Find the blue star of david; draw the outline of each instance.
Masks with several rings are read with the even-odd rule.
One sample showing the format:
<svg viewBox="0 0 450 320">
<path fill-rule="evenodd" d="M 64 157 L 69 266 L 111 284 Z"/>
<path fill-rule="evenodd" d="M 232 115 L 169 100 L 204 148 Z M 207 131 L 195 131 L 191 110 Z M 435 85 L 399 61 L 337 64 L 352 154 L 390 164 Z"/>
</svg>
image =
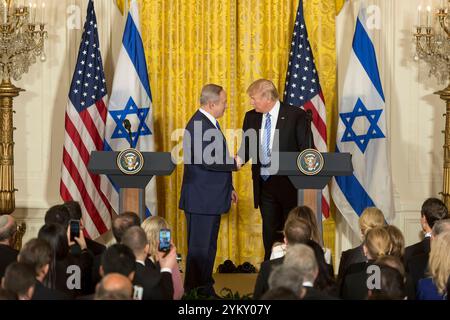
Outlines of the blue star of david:
<svg viewBox="0 0 450 320">
<path fill-rule="evenodd" d="M 358 146 L 362 153 L 364 153 L 371 139 L 385 138 L 385 136 L 380 128 L 377 123 L 383 111 L 382 109 L 374 110 L 368 110 L 361 100 L 359 98 L 352 112 L 346 113 L 340 113 L 339 115 L 346 128 L 341 140 L 341 142 L 355 142 L 357 146 Z M 357 135 L 353 129 L 353 125 L 357 117 L 366 117 L 370 124 L 366 134 Z"/>
<path fill-rule="evenodd" d="M 139 108 L 131 97 L 130 97 L 124 109 L 120 110 L 109 111 L 116 124 L 116 127 L 110 139 L 120 139 L 122 138 L 127 140 L 134 149 L 138 142 L 139 136 L 152 135 L 151 131 L 145 122 L 148 114 L 151 108 Z M 132 132 L 132 140 L 130 143 L 130 138 L 128 133 L 123 124 L 123 120 L 129 115 L 136 114 L 139 120 L 139 124 L 136 132 Z"/>
</svg>

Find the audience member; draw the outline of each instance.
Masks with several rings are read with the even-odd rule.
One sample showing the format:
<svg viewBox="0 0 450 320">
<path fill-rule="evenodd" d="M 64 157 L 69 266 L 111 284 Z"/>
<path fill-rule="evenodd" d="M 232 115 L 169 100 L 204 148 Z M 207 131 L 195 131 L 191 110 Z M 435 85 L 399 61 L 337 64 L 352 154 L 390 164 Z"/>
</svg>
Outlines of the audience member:
<svg viewBox="0 0 450 320">
<path fill-rule="evenodd" d="M 148 258 L 145 264 L 149 267 L 160 271 L 161 267 L 159 262 L 161 254 L 159 251 L 159 233 L 161 229 L 170 229 L 169 225 L 165 219 L 159 216 L 151 216 L 145 220 L 141 225 L 146 234 L 148 240 L 149 246 Z M 178 300 L 182 298 L 184 293 L 183 281 L 181 275 L 180 270 L 178 265 L 175 265 L 172 269 L 172 275 L 173 289 L 174 293 L 173 298 L 174 300 Z"/>
<path fill-rule="evenodd" d="M 323 241 L 321 235 L 317 222 L 316 216 L 312 209 L 307 206 L 297 206 L 289 212 L 288 217 L 292 216 L 296 216 L 306 220 L 311 230 L 311 239 L 320 245 L 322 245 Z M 327 264 L 332 266 L 331 262 L 332 260 L 331 250 L 322 246 L 324 254 L 325 260 Z M 283 256 L 276 253 L 281 252 L 284 256 L 285 250 L 280 250 L 276 247 L 274 247 L 271 259 Z"/>
<path fill-rule="evenodd" d="M 160 273 L 155 269 L 145 265 L 149 250 L 149 246 L 145 231 L 141 227 L 133 226 L 126 231 L 122 238 L 122 244 L 128 246 L 133 252 L 136 258 L 136 272 L 133 280 L 133 284 L 143 287 L 143 293 L 142 300 L 173 300 L 173 295 L 172 268 L 176 266 L 176 254 L 174 246 L 171 251 L 167 256 L 163 257 L 164 253 L 160 252 L 160 258 L 159 262 L 161 266 Z"/>
<path fill-rule="evenodd" d="M 359 225 L 363 242 L 366 234 L 369 230 L 376 227 L 380 227 L 385 225 L 385 220 L 382 211 L 375 207 L 369 207 L 364 210 L 359 219 Z M 363 243 L 357 247 L 347 250 L 342 252 L 339 266 L 338 275 L 338 282 L 341 282 L 344 274 L 347 268 L 351 265 L 357 263 L 366 262 L 367 260 L 363 250 Z"/>
<path fill-rule="evenodd" d="M 287 247 L 291 245 L 302 243 L 306 243 L 311 237 L 311 231 L 308 224 L 305 220 L 295 217 L 287 219 L 284 228 L 284 241 Z M 268 279 L 273 267 L 277 265 L 283 264 L 284 256 L 277 259 L 264 261 L 261 265 L 261 267 L 257 278 L 253 295 L 254 299 L 260 299 L 263 294 L 268 290 Z"/>
<path fill-rule="evenodd" d="M 303 278 L 301 273 L 299 269 L 295 267 L 291 266 L 286 266 L 282 264 L 274 267 L 269 277 L 268 282 L 269 290 L 262 296 L 261 300 L 267 299 L 275 293 L 280 292 L 274 290 L 285 289 L 281 291 L 287 293 L 289 298 L 290 293 L 294 293 L 295 297 L 294 301 L 295 300 L 302 299 L 306 292 L 305 288 L 303 286 Z"/>
<path fill-rule="evenodd" d="M 383 227 L 376 227 L 369 230 L 366 234 L 363 249 L 367 261 L 350 265 L 345 271 L 340 287 L 340 295 L 342 299 L 359 300 L 367 300 L 368 290 L 366 282 L 368 277 L 367 268 L 373 264 L 376 259 L 383 256 L 388 255 L 392 247 L 388 231 Z"/>
<path fill-rule="evenodd" d="M 132 212 L 125 212 L 121 214 L 116 216 L 113 220 L 112 227 L 112 231 L 115 239 L 117 243 L 121 243 L 121 240 L 123 235 L 130 227 L 135 226 L 140 226 L 140 219 L 138 215 L 136 213 Z"/>
<path fill-rule="evenodd" d="M 378 265 L 380 272 L 380 277 L 379 286 L 368 290 L 368 300 L 406 300 L 406 290 L 405 285 L 404 278 L 398 270 L 398 269 L 390 267 L 386 265 Z"/>
<path fill-rule="evenodd" d="M 422 252 L 424 253 L 419 253 L 409 258 L 406 269 L 410 277 L 414 293 L 411 297 L 409 293 L 408 296 L 409 299 L 415 299 L 416 295 L 417 287 L 419 280 L 424 278 L 427 276 L 428 272 L 427 273 L 429 258 L 429 252 Z M 450 231 L 450 219 L 443 219 L 435 222 L 431 232 L 430 243 L 439 235 L 445 232 Z"/>
<path fill-rule="evenodd" d="M 405 249 L 405 240 L 403 235 L 401 231 L 396 226 L 392 225 L 387 225 L 386 228 L 389 234 L 391 242 L 392 247 L 390 253 L 389 251 L 389 255 L 394 256 L 400 259 L 401 260 L 403 264 L 403 260 Z"/>
<path fill-rule="evenodd" d="M 319 269 L 316 258 L 316 255 L 313 249 L 307 245 L 302 244 L 288 245 L 286 256 L 283 263 L 283 267 L 293 268 L 297 269 L 300 275 L 299 277 L 303 279 L 302 285 L 306 291 L 303 299 L 308 300 L 327 300 L 332 299 L 329 295 L 316 287 L 315 283 L 319 273 Z M 323 259 L 323 253 L 319 256 Z M 321 249 L 319 245 L 316 246 Z"/>
<path fill-rule="evenodd" d="M 87 289 L 91 287 L 90 283 L 93 257 L 87 248 L 83 233 L 81 231 L 78 237 L 74 238 L 82 250 L 80 255 L 74 255 L 69 252 L 69 245 L 75 244 L 70 239 L 70 228 L 64 229 L 61 225 L 55 224 L 46 224 L 39 229 L 38 239 L 42 239 L 48 242 L 53 252 L 53 256 L 50 265 L 50 269 L 47 275 L 46 284 L 49 288 L 54 288 L 65 293 L 73 297 L 79 295 L 88 293 Z M 72 274 L 68 270 L 69 266 L 75 265 L 80 268 L 81 276 L 81 288 L 74 289 L 68 286 L 68 281 Z"/>
<path fill-rule="evenodd" d="M 424 234 L 424 239 L 416 244 L 409 246 L 405 248 L 405 258 L 404 256 L 405 265 L 408 265 L 410 259 L 414 256 L 421 254 L 429 254 L 430 250 L 430 242 L 431 232 L 434 225 L 437 221 L 442 220 L 448 218 L 448 210 L 445 204 L 440 200 L 436 198 L 430 198 L 425 200 L 422 206 L 421 211 L 421 221 L 422 231 Z"/>
<path fill-rule="evenodd" d="M 3 277 L 6 269 L 9 264 L 17 260 L 18 251 L 14 249 L 12 241 L 17 229 L 16 223 L 14 219 L 11 215 L 1 215 L 0 218 L 0 280 L 2 276 Z"/>
<path fill-rule="evenodd" d="M 417 299 L 422 300 L 443 300 L 448 278 L 450 275 L 450 232 L 447 231 L 438 235 L 432 240 L 429 261 L 428 270 L 430 277 L 419 280 L 417 291 Z"/>
<path fill-rule="evenodd" d="M 102 256 L 100 270 L 100 275 L 103 277 L 111 273 L 118 273 L 128 277 L 132 282 L 136 271 L 136 258 L 132 250 L 128 246 L 121 244 L 114 244 L 106 249 L 106 250 Z"/>
<path fill-rule="evenodd" d="M 7 267 L 4 278 L 2 280 L 2 287 L 6 290 L 10 292 L 15 294 L 18 300 L 31 300 L 34 294 L 35 282 L 36 282 L 34 270 L 30 265 L 23 263 L 17 262 L 13 262 Z"/>
<path fill-rule="evenodd" d="M 104 277 L 97 286 L 97 287 L 94 299 L 97 300 L 131 300 L 133 292 L 133 287 L 131 282 L 129 278 L 121 274 L 117 273 L 110 273 Z"/>
<path fill-rule="evenodd" d="M 66 201 L 62 206 L 66 207 L 69 213 L 70 219 L 73 220 L 79 220 L 80 222 L 80 229 L 83 230 L 84 228 L 84 221 L 82 217 L 82 213 L 81 208 L 79 202 L 75 201 Z M 86 243 L 87 247 L 93 254 L 95 256 L 101 255 L 106 249 L 106 246 L 103 245 L 95 241 L 88 238 L 85 238 Z"/>
<path fill-rule="evenodd" d="M 53 255 L 53 251 L 47 241 L 40 239 L 32 239 L 27 242 L 21 250 L 18 256 L 18 261 L 21 263 L 27 264 L 34 269 L 36 279 L 33 297 L 31 298 L 34 300 L 64 300 L 69 298 L 68 296 L 58 290 L 49 288 L 44 285 L 44 279 L 46 279 L 49 270 Z"/>
</svg>

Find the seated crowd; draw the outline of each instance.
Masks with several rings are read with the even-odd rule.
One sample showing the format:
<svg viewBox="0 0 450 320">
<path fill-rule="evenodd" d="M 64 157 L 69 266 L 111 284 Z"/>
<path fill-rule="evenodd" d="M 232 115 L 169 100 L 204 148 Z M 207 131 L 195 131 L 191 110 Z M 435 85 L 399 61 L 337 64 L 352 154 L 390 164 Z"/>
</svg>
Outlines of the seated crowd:
<svg viewBox="0 0 450 320">
<path fill-rule="evenodd" d="M 328 300 L 332 299 L 361 300 L 365 299 L 374 300 L 440 300 L 447 299 L 450 276 L 450 221 L 445 203 L 435 198 L 430 198 L 423 203 L 421 211 L 421 222 L 424 238 L 420 242 L 405 248 L 405 240 L 401 231 L 393 225 L 386 225 L 383 213 L 377 208 L 366 208 L 359 219 L 362 243 L 355 248 L 342 252 L 337 277 L 334 273 L 330 250 L 322 246 L 319 230 L 314 212 L 306 206 L 294 208 L 289 214 L 284 227 L 284 243 L 274 244 L 271 259 L 261 263 L 252 298 L 266 300 L 278 299 L 289 300 Z M 78 203 L 73 201 L 51 207 L 46 213 L 44 226 L 39 230 L 37 238 L 29 240 L 19 252 L 11 247 L 16 225 L 12 216 L 0 216 L 0 299 L 38 300 L 83 299 L 108 300 L 178 300 L 184 296 L 183 282 L 176 257 L 176 249 L 173 244 L 169 252 L 159 252 L 159 231 L 170 227 L 162 217 L 150 217 L 141 223 L 136 213 L 126 212 L 115 217 L 112 224 L 112 231 L 116 243 L 108 247 L 86 238 L 81 231 L 78 237 L 71 237 L 69 221 L 78 219 L 83 227 L 83 221 Z"/>
</svg>

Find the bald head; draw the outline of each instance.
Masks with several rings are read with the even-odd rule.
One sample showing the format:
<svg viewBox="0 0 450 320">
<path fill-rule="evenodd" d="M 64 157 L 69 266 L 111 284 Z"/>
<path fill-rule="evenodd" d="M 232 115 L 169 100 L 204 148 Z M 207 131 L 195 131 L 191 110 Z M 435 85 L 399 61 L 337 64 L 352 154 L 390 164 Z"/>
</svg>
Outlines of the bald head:
<svg viewBox="0 0 450 320">
<path fill-rule="evenodd" d="M 116 273 L 110 273 L 103 278 L 97 287 L 95 295 L 95 300 L 131 300 L 132 296 L 133 287 L 131 281 L 126 277 L 120 274 Z"/>
<path fill-rule="evenodd" d="M 16 223 L 13 217 L 9 215 L 4 215 L 0 216 L 0 243 L 9 245 L 10 244 L 15 232 L 16 232 Z"/>
</svg>

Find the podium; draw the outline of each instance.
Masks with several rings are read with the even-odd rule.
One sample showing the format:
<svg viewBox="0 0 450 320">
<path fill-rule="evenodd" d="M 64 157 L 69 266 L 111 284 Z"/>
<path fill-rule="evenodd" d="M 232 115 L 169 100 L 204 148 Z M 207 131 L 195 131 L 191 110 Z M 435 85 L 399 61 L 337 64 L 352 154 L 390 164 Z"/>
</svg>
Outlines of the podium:
<svg viewBox="0 0 450 320">
<path fill-rule="evenodd" d="M 88 165 L 88 169 L 91 173 L 107 175 L 109 178 L 119 190 L 119 210 L 118 214 L 127 211 L 137 212 L 142 222 L 145 218 L 145 213 L 146 209 L 145 200 L 145 188 L 150 181 L 155 176 L 170 176 L 176 167 L 172 160 L 170 152 L 141 152 L 144 159 L 144 164 L 141 170 L 137 173 L 133 175 L 129 174 L 124 174 L 119 168 L 117 164 L 117 158 L 120 152 L 108 151 L 92 151 Z"/>
<path fill-rule="evenodd" d="M 330 181 L 333 176 L 350 176 L 353 172 L 352 162 L 350 153 L 321 153 L 323 157 L 323 167 L 319 173 L 315 175 L 306 175 L 300 171 L 297 164 L 297 159 L 301 152 L 282 152 L 278 154 L 278 170 L 277 175 L 288 176 L 295 188 L 299 190 L 298 197 L 298 201 L 299 205 L 306 205 L 312 208 L 316 213 L 318 225 L 322 235 L 322 222 L 321 191 Z"/>
</svg>

